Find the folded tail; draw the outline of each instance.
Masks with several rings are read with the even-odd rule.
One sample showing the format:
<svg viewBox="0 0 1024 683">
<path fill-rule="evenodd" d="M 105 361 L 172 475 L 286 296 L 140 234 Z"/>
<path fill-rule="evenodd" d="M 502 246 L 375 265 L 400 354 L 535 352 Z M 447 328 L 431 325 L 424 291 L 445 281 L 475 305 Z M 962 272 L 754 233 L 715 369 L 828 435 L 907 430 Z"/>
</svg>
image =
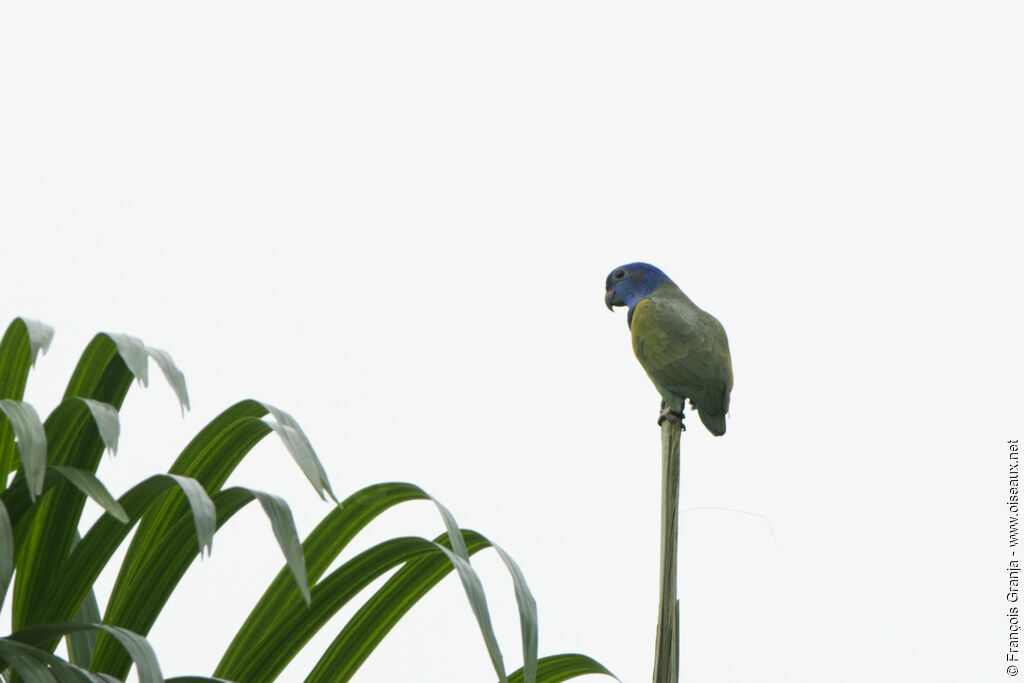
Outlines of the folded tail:
<svg viewBox="0 0 1024 683">
<path fill-rule="evenodd" d="M 701 421 L 712 434 L 716 436 L 722 436 L 726 431 L 726 418 L 724 413 L 717 415 L 712 415 L 698 407 L 697 411 Z"/>
</svg>

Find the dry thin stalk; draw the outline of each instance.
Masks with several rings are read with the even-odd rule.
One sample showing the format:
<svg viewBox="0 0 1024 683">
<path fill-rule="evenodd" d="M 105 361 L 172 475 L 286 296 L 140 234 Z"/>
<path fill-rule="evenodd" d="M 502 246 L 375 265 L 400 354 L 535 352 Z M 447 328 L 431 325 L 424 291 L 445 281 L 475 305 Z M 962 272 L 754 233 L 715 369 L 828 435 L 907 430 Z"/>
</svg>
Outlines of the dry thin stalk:
<svg viewBox="0 0 1024 683">
<path fill-rule="evenodd" d="M 680 444 L 681 428 L 679 423 L 665 418 L 661 423 L 663 479 L 662 483 L 661 552 L 659 613 L 655 654 L 654 683 L 677 683 L 679 679 L 678 649 L 679 645 L 679 609 L 677 595 L 677 560 L 680 470 Z"/>
</svg>

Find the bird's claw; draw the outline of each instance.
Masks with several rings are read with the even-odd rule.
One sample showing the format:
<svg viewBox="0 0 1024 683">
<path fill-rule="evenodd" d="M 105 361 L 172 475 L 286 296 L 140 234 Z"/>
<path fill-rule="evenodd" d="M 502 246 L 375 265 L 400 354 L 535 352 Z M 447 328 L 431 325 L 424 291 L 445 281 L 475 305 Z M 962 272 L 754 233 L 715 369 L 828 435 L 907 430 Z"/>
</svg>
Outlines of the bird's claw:
<svg viewBox="0 0 1024 683">
<path fill-rule="evenodd" d="M 677 423 L 680 427 L 681 431 L 686 431 L 686 427 L 684 421 L 684 414 L 672 410 L 667 406 L 663 404 L 657 423 L 660 427 L 665 420 Z"/>
</svg>

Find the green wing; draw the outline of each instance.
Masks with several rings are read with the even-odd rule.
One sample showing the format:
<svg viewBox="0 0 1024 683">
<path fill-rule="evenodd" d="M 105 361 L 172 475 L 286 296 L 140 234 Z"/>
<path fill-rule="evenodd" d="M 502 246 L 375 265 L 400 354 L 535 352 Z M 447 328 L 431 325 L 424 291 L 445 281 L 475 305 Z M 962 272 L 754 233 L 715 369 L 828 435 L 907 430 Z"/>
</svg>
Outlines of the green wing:
<svg viewBox="0 0 1024 683">
<path fill-rule="evenodd" d="M 672 410 L 682 411 L 682 397 L 689 398 L 697 407 L 702 419 L 713 433 L 724 433 L 724 417 L 729 405 L 729 396 L 733 383 L 731 362 L 725 330 L 717 319 L 697 307 L 679 290 L 665 292 L 659 291 L 635 306 L 631 326 L 634 350 L 640 362 Z"/>
</svg>

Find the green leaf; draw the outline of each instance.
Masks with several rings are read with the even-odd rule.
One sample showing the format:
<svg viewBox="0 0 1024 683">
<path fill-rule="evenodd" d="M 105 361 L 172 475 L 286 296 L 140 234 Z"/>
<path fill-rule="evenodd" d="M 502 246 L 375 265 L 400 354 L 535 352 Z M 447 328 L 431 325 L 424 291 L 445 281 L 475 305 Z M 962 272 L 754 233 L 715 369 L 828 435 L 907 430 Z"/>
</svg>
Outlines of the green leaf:
<svg viewBox="0 0 1024 683">
<path fill-rule="evenodd" d="M 153 649 L 145 638 L 126 629 L 102 624 L 81 624 L 69 622 L 34 625 L 11 634 L 10 639 L 33 645 L 50 641 L 75 631 L 94 630 L 109 634 L 121 645 L 136 665 L 140 683 L 163 683 L 163 677 Z"/>
<path fill-rule="evenodd" d="M 68 660 L 75 665 L 88 666 L 95 648 L 96 632 L 92 630 L 71 632 L 65 636 L 68 653 Z M 79 624 L 100 623 L 102 619 L 94 591 L 90 590 L 75 615 L 72 621 Z M 80 536 L 76 534 L 75 547 L 81 540 Z"/>
<path fill-rule="evenodd" d="M 355 493 L 328 514 L 303 542 L 302 546 L 306 561 L 308 582 L 314 585 L 356 534 L 380 514 L 397 504 L 411 500 L 426 499 L 426 494 L 415 485 L 400 483 L 385 483 L 367 487 Z M 237 679 L 236 673 L 253 656 L 263 651 L 261 641 L 266 633 L 279 633 L 283 628 L 283 610 L 298 603 L 293 580 L 286 569 L 282 569 L 269 586 L 237 634 L 218 665 L 215 675 Z"/>
<path fill-rule="evenodd" d="M 230 475 L 255 444 L 272 431 L 272 427 L 261 419 L 269 413 L 268 407 L 256 401 L 246 400 L 228 408 L 203 429 L 189 444 L 168 471 L 196 478 L 211 494 L 220 490 Z M 124 571 L 134 571 L 133 566 L 161 535 L 180 512 L 180 502 L 166 500 L 163 512 L 141 525 L 127 557 Z M 323 470 L 313 454 L 315 469 Z M 302 441 L 307 441 L 295 425 L 292 430 L 298 431 Z"/>
<path fill-rule="evenodd" d="M 438 509 L 446 526 L 453 551 L 442 548 L 457 571 L 486 645 L 492 664 L 502 683 L 507 682 L 502 656 L 490 619 L 483 587 L 478 576 L 471 566 L 454 518 L 444 505 L 432 497 L 428 496 Z M 536 614 L 534 605 L 532 619 L 532 625 L 527 623 L 528 614 L 523 613 L 529 607 L 520 603 L 521 620 L 523 633 L 527 635 L 530 628 L 536 631 Z M 524 637 L 524 652 L 530 640 Z M 518 598 L 521 590 L 517 582 L 516 592 Z M 521 572 L 515 567 L 518 577 L 522 578 Z M 526 587 L 526 596 L 530 592 Z M 525 586 L 524 579 L 521 586 Z"/>
<path fill-rule="evenodd" d="M 314 584 L 359 530 L 388 508 L 403 502 L 414 500 L 430 500 L 436 505 L 446 526 L 454 551 L 437 545 L 431 550 L 440 566 L 437 581 L 453 568 L 457 569 L 496 670 L 503 677 L 504 671 L 479 579 L 469 562 L 469 553 L 452 513 L 417 486 L 405 483 L 388 483 L 367 487 L 346 500 L 317 526 L 303 544 L 310 582 Z M 298 638 L 303 631 L 291 623 L 286 623 L 290 610 L 297 609 L 294 593 L 290 588 L 287 576 L 283 569 L 264 594 L 221 659 L 214 675 L 248 681 L 259 675 L 284 667 L 305 641 Z M 508 555 L 503 553 L 515 584 L 524 636 L 524 660 L 536 659 L 537 611 L 521 572 Z M 283 634 L 290 642 L 274 645 L 276 664 L 263 659 L 268 646 L 264 638 L 265 633 Z M 401 610 L 384 616 L 376 628 L 381 637 L 389 631 L 405 611 Z M 337 661 L 332 660 L 324 675 L 326 681 L 338 673 Z M 339 648 L 347 652 L 352 647 L 347 641 Z M 363 658 L 373 650 L 379 639 L 368 648 Z M 321 584 L 313 587 L 314 599 Z M 415 603 L 416 597 L 406 608 Z M 435 584 L 431 583 L 424 592 Z"/>
<path fill-rule="evenodd" d="M 11 322 L 0 342 L 0 398 L 19 400 L 23 398 L 29 372 L 40 349 L 45 350 L 52 338 L 52 328 L 26 319 L 18 318 Z M 5 487 L 9 474 L 17 468 L 16 448 L 10 423 L 0 419 L 0 491 Z"/>
<path fill-rule="evenodd" d="M 104 449 L 116 447 L 115 424 L 111 413 L 120 407 L 133 377 L 115 341 L 109 335 L 101 334 L 95 336 L 83 353 L 70 379 L 64 400 L 47 419 L 45 425 L 49 464 L 78 468 L 94 474 Z M 61 484 L 36 506 L 32 516 L 31 527 L 23 531 L 19 554 L 20 560 L 14 586 L 13 622 L 16 628 L 39 622 L 34 613 L 39 603 L 45 600 L 55 576 L 68 553 L 77 532 L 85 497 L 81 491 L 69 484 Z M 124 354 L 133 357 L 129 350 Z"/>
<path fill-rule="evenodd" d="M 370 583 L 392 568 L 421 556 L 439 554 L 448 549 L 422 538 L 404 537 L 385 541 L 359 554 L 331 573 L 312 588 L 312 602 L 308 608 L 293 592 L 293 597 L 274 618 L 274 626 L 264 628 L 261 638 L 244 649 L 235 640 L 213 674 L 216 676 L 253 683 L 262 683 L 275 680 L 287 664 L 333 615 Z M 486 540 L 473 532 L 465 531 L 474 552 L 488 545 Z M 333 681 L 345 681 L 345 677 L 332 677 Z"/>
<path fill-rule="evenodd" d="M 198 518 L 210 515 L 214 505 L 205 492 L 195 497 L 195 482 L 179 475 L 154 475 L 126 492 L 117 502 L 130 521 L 126 524 L 109 512 L 103 515 L 74 547 L 54 579 L 53 589 L 39 602 L 34 613 L 38 621 L 64 621 L 72 618 L 88 595 L 93 584 L 121 543 L 131 531 L 133 523 L 157 508 L 156 504 L 169 489 L 180 488 L 188 501 L 194 505 L 178 520 L 188 532 L 187 539 L 191 547 L 190 561 L 205 544 L 208 522 L 200 522 Z M 193 498 L 189 498 L 184 488 L 193 489 Z"/>
<path fill-rule="evenodd" d="M 396 504 L 410 500 L 424 499 L 433 501 L 442 515 L 454 551 L 438 545 L 431 551 L 440 558 L 444 573 L 457 569 L 486 643 L 496 671 L 503 677 L 504 670 L 487 609 L 482 586 L 468 560 L 469 554 L 453 516 L 444 506 L 412 484 L 392 483 L 368 487 L 347 499 L 327 516 L 303 544 L 310 582 L 314 584 L 355 534 L 382 512 Z M 275 669 L 259 655 L 266 650 L 265 633 L 287 633 L 293 648 L 297 642 L 295 626 L 284 622 L 286 611 L 295 605 L 294 593 L 290 589 L 287 575 L 282 570 L 261 599 L 229 647 L 214 674 L 247 681 L 259 671 L 266 672 Z M 531 653 L 536 653 L 536 640 L 529 635 L 536 632 L 536 614 L 529 591 L 513 562 L 509 568 L 516 586 L 524 634 L 524 661 L 529 661 Z M 279 654 L 288 653 L 284 664 L 296 653 L 283 646 Z M 402 615 L 402 610 L 386 627 L 385 634 Z M 318 589 L 314 586 L 314 601 Z M 375 641 L 366 654 L 376 646 Z M 331 676 L 337 672 L 330 668 Z"/>
<path fill-rule="evenodd" d="M 0 658 L 26 680 L 34 683 L 59 682 L 43 660 L 43 656 L 52 655 L 23 644 L 5 638 L 0 640 Z"/>
<path fill-rule="evenodd" d="M 95 630 L 68 633 L 66 637 L 67 649 L 71 663 L 82 666 L 88 666 L 95 648 L 96 636 Z M 90 590 L 72 621 L 77 624 L 99 623 L 102 618 L 94 592 Z"/>
<path fill-rule="evenodd" d="M 151 347 L 146 347 L 147 354 L 155 360 L 178 398 L 183 414 L 185 410 L 190 410 L 189 400 L 184 375 L 175 364 L 169 353 L 163 350 Z"/>
<path fill-rule="evenodd" d="M 0 669 L 8 664 L 26 681 L 33 683 L 48 681 L 59 683 L 121 683 L 116 679 L 81 668 L 67 662 L 46 651 L 18 641 L 3 637 L 0 641 Z M 5 682 L 12 677 L 4 677 Z"/>
<path fill-rule="evenodd" d="M 5 602 L 6 593 L 13 575 L 14 567 L 14 539 L 12 525 L 6 506 L 0 501 L 0 606 Z"/>
<path fill-rule="evenodd" d="M 169 472 L 191 476 L 202 482 L 209 492 L 218 491 L 250 449 L 271 431 L 269 426 L 262 422 L 261 418 L 268 414 L 267 408 L 257 401 L 243 400 L 226 409 L 200 431 L 190 442 L 171 466 Z"/>
<path fill-rule="evenodd" d="M 196 534 L 201 554 L 204 547 L 208 555 L 212 551 L 212 542 L 216 527 L 216 509 L 214 504 L 200 482 L 192 478 L 179 475 L 170 474 L 163 475 L 174 479 L 185 495 L 194 518 Z"/>
<path fill-rule="evenodd" d="M 459 564 L 460 558 L 444 548 L 444 555 L 426 557 L 410 562 L 386 582 L 354 616 L 327 650 L 316 667 L 307 679 L 307 683 L 348 680 L 376 647 L 411 607 Z M 536 614 L 534 601 L 518 567 L 504 551 L 496 548 L 512 574 L 520 607 L 521 623 L 524 633 L 524 659 L 529 663 L 531 655 L 536 658 Z M 488 546 L 489 542 L 481 536 L 478 540 Z M 450 536 L 437 539 L 442 545 Z M 471 553 L 481 548 L 473 546 L 469 549 Z"/>
<path fill-rule="evenodd" d="M 120 429 L 118 412 L 112 405 L 93 399 L 76 397 L 70 400 L 77 400 L 83 402 L 89 410 L 97 427 L 100 436 L 106 449 L 112 454 L 116 454 Z"/>
<path fill-rule="evenodd" d="M 174 587 L 163 582 L 167 569 L 162 555 L 166 536 L 184 512 L 180 500 L 166 499 L 158 504 L 159 509 L 144 519 L 135 534 L 121 567 L 107 607 L 104 621 L 121 625 L 143 634 L 147 633 L 159 609 Z M 255 444 L 275 429 L 262 419 L 270 413 L 271 407 L 248 399 L 228 408 L 196 435 L 171 467 L 169 472 L 194 477 L 211 495 L 216 496 L 230 475 Z M 276 431 L 285 438 L 286 446 L 314 484 L 322 498 L 325 491 L 333 497 L 323 469 L 294 419 L 274 407 L 280 429 Z M 105 645 L 101 636 L 92 667 L 121 677 L 126 670 L 127 662 L 118 650 Z M 148 582 L 156 581 L 168 594 L 144 590 Z"/>
<path fill-rule="evenodd" d="M 119 354 L 129 369 L 143 386 L 148 386 L 148 360 L 151 356 L 157 363 L 167 381 L 178 399 L 183 415 L 185 410 L 190 408 L 186 384 L 184 376 L 167 351 L 153 347 L 146 346 L 141 339 L 128 335 L 116 333 L 106 333 L 107 337 L 115 343 Z"/>
<path fill-rule="evenodd" d="M 17 446 L 25 477 L 28 482 L 30 494 L 33 498 L 41 493 L 46 466 L 47 441 L 45 431 L 38 415 L 30 404 L 11 399 L 0 399 L 0 413 L 6 416 L 10 423 L 17 441 Z"/>
<path fill-rule="evenodd" d="M 438 546 L 447 556 L 458 573 L 483 636 L 494 667 L 501 683 L 507 683 L 507 676 L 504 668 L 502 656 L 491 624 L 483 588 L 478 576 L 471 566 L 468 560 L 442 546 Z M 452 537 L 450 530 L 447 537 Z"/>
<path fill-rule="evenodd" d="M 67 481 L 121 521 L 127 521 L 124 511 L 98 479 L 88 471 L 77 468 L 56 466 L 46 468 L 42 490 L 43 494 L 62 481 Z M 20 478 L 0 498 L 4 501 L 15 525 L 30 508 L 29 494 L 25 480 Z"/>
<path fill-rule="evenodd" d="M 617 677 L 596 661 L 582 654 L 561 654 L 542 658 L 538 661 L 537 676 L 538 683 L 557 683 L 588 674 L 603 674 L 619 680 Z M 524 670 L 520 669 L 509 676 L 509 683 L 524 683 Z"/>
<path fill-rule="evenodd" d="M 53 466 L 52 470 L 58 473 L 101 506 L 116 519 L 124 523 L 129 521 L 127 514 L 121 506 L 113 497 L 101 482 L 91 473 L 85 470 L 69 467 Z"/>
<path fill-rule="evenodd" d="M 48 351 L 53 339 L 55 331 L 53 327 L 45 323 L 23 317 L 15 320 L 23 323 L 29 338 L 31 363 L 33 367 L 40 351 L 44 354 Z"/>
<path fill-rule="evenodd" d="M 96 399 L 110 404 L 119 409 L 134 376 L 119 352 L 118 347 L 109 335 L 101 333 L 95 336 L 83 352 L 70 379 L 64 397 L 66 399 L 76 396 Z"/>
<path fill-rule="evenodd" d="M 276 422 L 268 421 L 267 424 L 278 433 L 286 447 L 321 498 L 325 499 L 325 491 L 335 503 L 339 502 L 331 489 L 327 476 L 308 439 L 297 423 L 291 415 L 267 403 L 262 404 L 273 417 Z"/>
<path fill-rule="evenodd" d="M 8 327 L 0 343 L 0 399 L 11 399 L 20 401 L 23 397 L 29 371 L 34 364 L 39 352 L 45 353 L 53 339 L 53 328 L 40 322 L 24 318 L 16 318 Z M 10 473 L 17 467 L 13 427 L 8 421 L 0 420 L 0 491 L 5 487 Z"/>
<path fill-rule="evenodd" d="M 502 560 L 512 577 L 517 604 L 520 615 L 521 635 L 523 647 L 524 664 L 523 668 L 525 683 L 536 683 L 538 662 L 538 620 L 536 602 L 517 563 L 499 546 L 493 545 L 494 549 Z"/>
<path fill-rule="evenodd" d="M 253 496 L 258 500 L 271 522 L 272 529 L 280 547 L 285 556 L 286 562 L 307 605 L 311 601 L 310 590 L 307 579 L 305 559 L 295 526 L 293 517 L 289 507 L 283 499 L 274 495 L 254 490 L 250 490 Z"/>
<path fill-rule="evenodd" d="M 436 538 L 427 552 L 409 562 L 397 572 L 358 610 L 327 649 L 306 679 L 306 683 L 342 683 L 349 680 L 382 640 L 407 612 L 428 592 L 453 570 L 452 555 L 444 546 L 451 543 L 449 534 Z M 474 532 L 466 530 L 460 534 L 469 555 L 490 546 L 488 540 Z M 314 597 L 320 588 L 319 583 L 314 589 Z"/>
<path fill-rule="evenodd" d="M 118 333 L 105 333 L 109 338 L 116 344 L 119 354 L 136 379 L 144 386 L 148 386 L 148 354 L 145 345 L 142 340 L 129 335 Z"/>
<path fill-rule="evenodd" d="M 46 469 L 43 487 L 43 495 L 61 482 L 67 482 L 86 495 L 93 498 L 96 502 L 119 518 L 123 516 L 123 511 L 94 475 L 83 469 L 57 466 L 51 466 Z M 25 480 L 21 478 L 13 483 L 11 487 L 0 495 L 0 499 L 7 507 L 13 526 L 17 528 L 23 517 L 33 509 Z"/>
<path fill-rule="evenodd" d="M 181 518 L 168 527 L 142 563 L 136 565 L 137 572 L 115 586 L 110 598 L 122 606 L 117 615 L 117 623 L 141 634 L 148 633 L 164 605 L 198 553 L 187 519 Z M 288 561 L 293 585 L 298 584 L 299 592 L 292 588 L 292 595 L 308 595 L 306 572 L 291 514 L 283 501 L 267 494 L 239 487 L 234 487 L 217 492 L 211 497 L 216 507 L 218 529 L 248 502 L 259 500 L 270 519 L 279 543 Z M 101 561 L 92 560 L 80 569 L 75 556 L 69 563 L 67 574 L 85 577 L 75 587 L 61 588 L 66 592 L 79 594 L 85 585 L 96 576 L 116 547 L 107 541 L 103 551 L 89 548 L 87 557 L 94 555 L 105 559 Z M 115 654 L 100 636 L 92 667 L 122 677 L 126 671 L 124 658 Z M 97 539 L 107 539 L 109 528 L 95 533 Z M 160 513 L 164 508 L 155 504 L 146 516 Z M 108 607 L 106 622 L 113 621 Z M 85 539 L 91 542 L 92 529 Z"/>
<path fill-rule="evenodd" d="M 69 381 L 64 400 L 47 419 L 45 424 L 49 464 L 76 467 L 95 473 L 105 445 L 96 425 L 95 418 L 83 401 L 67 400 L 78 397 L 95 399 L 119 408 L 130 386 L 132 375 L 119 354 L 116 344 L 106 335 L 95 336 L 83 353 Z M 35 506 L 30 519 L 16 526 L 16 535 L 19 539 L 18 564 L 13 590 L 13 625 L 17 628 L 40 622 L 34 615 L 38 606 L 50 593 L 54 579 L 69 551 L 77 532 L 85 497 L 80 491 L 69 484 L 61 483 Z"/>
<path fill-rule="evenodd" d="M 25 395 L 25 387 L 29 377 L 29 371 L 36 362 L 36 357 L 40 350 L 45 353 L 53 338 L 53 328 L 25 317 L 17 317 L 12 321 L 0 342 L 0 398 L 12 398 L 20 401 Z M 10 424 L 0 420 L 0 490 L 7 483 L 7 475 L 17 466 L 14 462 L 14 446 Z"/>
<path fill-rule="evenodd" d="M 519 567 L 503 549 L 495 548 L 511 575 L 520 615 L 525 667 L 507 679 L 480 580 L 468 558 L 491 543 L 477 533 L 461 530 L 449 510 L 415 486 L 390 483 L 364 489 L 340 504 L 301 545 L 286 501 L 271 494 L 237 487 L 223 490 L 224 483 L 253 446 L 274 430 L 321 498 L 338 501 L 308 438 L 291 415 L 270 405 L 246 400 L 224 411 L 191 441 L 166 475 L 150 478 L 116 501 L 94 475 L 105 448 L 115 453 L 119 436 L 118 412 L 133 378 L 148 384 L 148 358 L 154 358 L 185 410 L 190 406 L 184 378 L 168 353 L 127 335 L 98 334 L 85 350 L 69 382 L 64 400 L 37 430 L 44 442 L 41 459 L 23 454 L 23 468 L 4 492 L 4 482 L 28 444 L 15 421 L 27 421 L 21 401 L 30 366 L 52 340 L 52 328 L 16 319 L 0 342 L 0 411 L 0 486 L 0 602 L 13 577 L 15 637 L 25 640 L 0 639 L 0 680 L 121 681 L 136 660 L 143 683 L 163 680 L 145 636 L 195 557 L 210 551 L 214 532 L 253 499 L 260 502 L 287 561 L 228 649 L 215 675 L 224 677 L 223 668 L 238 673 L 227 678 L 248 682 L 272 681 L 326 621 L 371 582 L 396 567 L 398 571 L 363 605 L 317 664 L 309 680 L 346 681 L 413 604 L 453 570 L 457 570 L 500 680 L 527 683 L 557 681 L 588 673 L 606 673 L 597 663 L 576 654 L 537 659 L 537 607 Z M 434 542 L 419 538 L 398 538 L 376 545 L 324 576 L 340 552 L 365 525 L 392 505 L 417 498 L 434 501 L 447 531 Z M 92 585 L 136 524 L 140 523 L 120 569 L 102 625 Z M 86 495 L 97 501 L 106 512 L 81 539 L 77 536 Z M 69 663 L 51 654 L 60 637 L 67 638 Z M 177 683 L 217 682 L 227 679 L 183 675 Z M 88 663 L 103 674 L 79 668 Z"/>
</svg>

